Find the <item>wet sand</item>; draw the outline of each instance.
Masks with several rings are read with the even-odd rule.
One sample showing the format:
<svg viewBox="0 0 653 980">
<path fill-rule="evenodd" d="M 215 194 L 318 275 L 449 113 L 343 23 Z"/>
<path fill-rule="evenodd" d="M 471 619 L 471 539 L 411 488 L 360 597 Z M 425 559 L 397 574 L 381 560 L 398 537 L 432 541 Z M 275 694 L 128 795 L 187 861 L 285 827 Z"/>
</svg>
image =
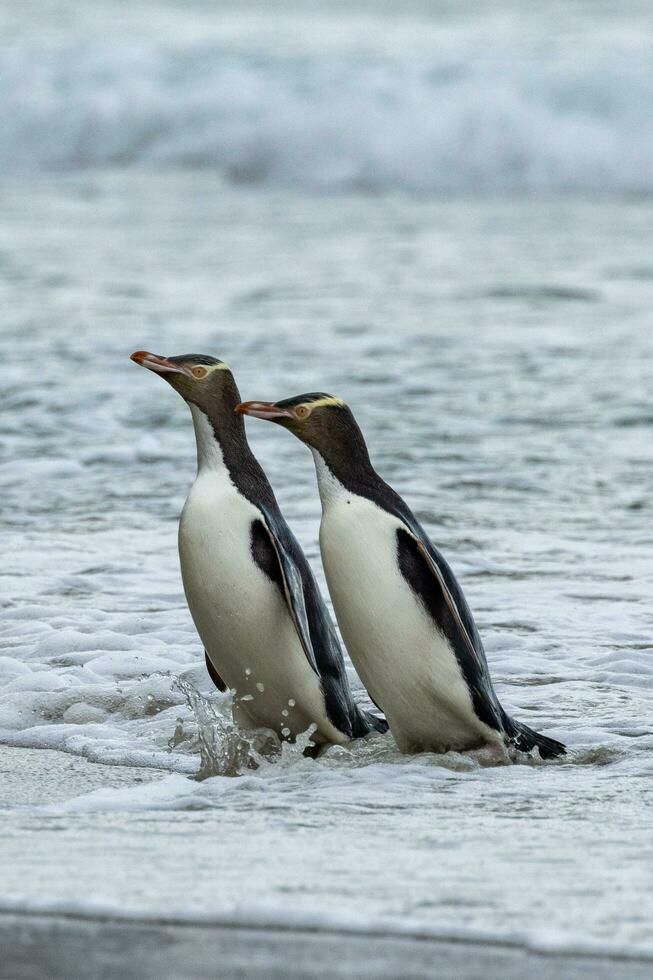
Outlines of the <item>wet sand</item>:
<svg viewBox="0 0 653 980">
<path fill-rule="evenodd" d="M 649 980 L 653 967 L 653 960 L 609 958 L 536 953 L 515 947 L 375 935 L 309 932 L 289 928 L 283 931 L 251 928 L 101 920 L 71 917 L 0 914 L 0 945 L 3 951 L 1 980 L 62 980 L 118 978 L 122 980 L 186 980 L 258 978 L 262 980 L 296 980 L 321 977 L 419 980 L 432 977 L 446 977 L 458 980 L 522 980 L 527 976 L 535 980 L 614 980 Z"/>
</svg>

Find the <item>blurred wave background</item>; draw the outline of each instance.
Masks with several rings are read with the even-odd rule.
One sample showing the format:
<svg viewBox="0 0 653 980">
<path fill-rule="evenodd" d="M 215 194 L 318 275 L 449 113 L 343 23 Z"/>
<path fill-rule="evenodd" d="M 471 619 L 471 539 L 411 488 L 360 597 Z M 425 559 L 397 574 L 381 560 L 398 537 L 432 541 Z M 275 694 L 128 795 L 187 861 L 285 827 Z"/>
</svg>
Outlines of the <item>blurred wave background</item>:
<svg viewBox="0 0 653 980">
<path fill-rule="evenodd" d="M 207 168 L 232 181 L 334 190 L 397 188 L 436 192 L 551 191 L 650 193 L 653 189 L 653 11 L 649 2 L 606 3 L 601 0 L 551 0 L 535 5 L 512 0 L 332 2 L 220 2 L 216 0 L 88 0 L 54 0 L 14 3 L 5 0 L 0 11 L 0 165 L 4 172 L 118 167 Z"/>
</svg>

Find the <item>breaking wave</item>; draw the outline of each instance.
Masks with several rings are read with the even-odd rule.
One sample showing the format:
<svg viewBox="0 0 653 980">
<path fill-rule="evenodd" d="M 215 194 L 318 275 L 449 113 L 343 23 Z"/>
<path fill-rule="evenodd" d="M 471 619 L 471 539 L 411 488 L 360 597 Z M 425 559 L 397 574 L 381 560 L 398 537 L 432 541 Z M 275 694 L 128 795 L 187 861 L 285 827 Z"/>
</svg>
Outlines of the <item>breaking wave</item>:
<svg viewBox="0 0 653 980">
<path fill-rule="evenodd" d="M 574 57 L 534 50 L 473 51 L 443 50 L 428 57 L 234 52 L 216 44 L 105 44 L 94 41 L 40 49 L 28 46 L 0 49 L 0 165 L 4 171 L 63 170 L 100 167 L 167 166 L 216 169 L 228 180 L 335 190 L 396 188 L 422 191 L 553 190 L 648 193 L 653 188 L 653 77 L 648 49 L 619 46 Z"/>
</svg>

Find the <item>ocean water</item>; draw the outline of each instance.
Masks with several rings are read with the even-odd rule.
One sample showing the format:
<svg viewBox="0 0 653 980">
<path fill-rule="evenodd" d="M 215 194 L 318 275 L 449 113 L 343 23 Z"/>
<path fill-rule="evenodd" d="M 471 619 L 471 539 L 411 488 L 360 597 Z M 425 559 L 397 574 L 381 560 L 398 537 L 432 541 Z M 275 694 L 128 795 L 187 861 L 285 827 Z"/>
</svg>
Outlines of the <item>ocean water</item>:
<svg viewBox="0 0 653 980">
<path fill-rule="evenodd" d="M 176 165 L 217 170 L 233 181 L 328 189 L 382 189 L 400 187 L 421 191 L 560 190 L 648 193 L 653 189 L 653 73 L 653 10 L 646 0 L 619 4 L 549 0 L 534 7 L 519 0 L 480 0 L 274 3 L 144 0 L 134 5 L 121 0 L 52 0 L 42 4 L 4 3 L 0 12 L 0 168 L 7 170 Z"/>
<path fill-rule="evenodd" d="M 4 5 L 0 116 L 11 132 L 0 148 L 0 294 L 2 299 L 0 744 L 63 751 L 71 769 L 45 751 L 42 799 L 11 790 L 2 796 L 3 907 L 71 909 L 194 920 L 299 923 L 519 941 L 542 947 L 652 951 L 653 684 L 652 239 L 648 12 L 632 5 L 616 13 L 600 4 L 566 5 L 549 4 L 530 16 L 512 5 L 283 7 L 273 19 L 264 6 L 158 4 L 53 4 L 24 18 Z M 176 553 L 176 522 L 196 465 L 190 416 L 175 392 L 127 360 L 137 347 L 168 354 L 205 350 L 229 361 L 245 397 L 274 398 L 318 387 L 346 398 L 362 424 L 378 469 L 406 498 L 452 564 L 475 611 L 501 701 L 515 716 L 569 744 L 564 761 L 492 767 L 482 754 L 400 756 L 387 735 L 306 760 L 296 748 L 251 770 L 228 725 L 229 699 L 212 689 L 182 592 Z M 319 504 L 310 454 L 285 432 L 252 420 L 247 432 L 323 585 L 317 545 Z M 495 131 L 494 155 L 477 139 L 480 123 Z M 432 118 L 446 87 L 451 97 L 437 126 Z M 122 768 L 103 784 L 96 762 Z"/>
</svg>

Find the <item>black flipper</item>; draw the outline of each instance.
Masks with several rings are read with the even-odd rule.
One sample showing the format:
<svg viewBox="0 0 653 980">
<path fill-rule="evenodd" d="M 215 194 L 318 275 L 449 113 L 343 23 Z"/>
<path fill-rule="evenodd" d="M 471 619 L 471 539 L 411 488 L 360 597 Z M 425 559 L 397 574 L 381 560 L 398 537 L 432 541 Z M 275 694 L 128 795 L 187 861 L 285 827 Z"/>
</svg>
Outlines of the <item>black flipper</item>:
<svg viewBox="0 0 653 980">
<path fill-rule="evenodd" d="M 340 642 L 312 572 L 300 546 L 276 507 L 264 508 L 260 506 L 261 521 L 254 521 L 252 528 L 252 543 L 258 538 L 260 547 L 260 528 L 264 529 L 278 561 L 284 597 L 308 662 L 319 678 L 325 702 L 326 712 L 331 724 L 348 737 L 362 737 L 372 731 L 387 731 L 387 722 L 363 711 L 354 703 L 349 686 Z M 271 568 L 261 565 L 266 574 L 274 579 Z M 253 546 L 253 557 L 258 560 Z M 269 555 L 264 562 L 270 564 Z"/>
<path fill-rule="evenodd" d="M 452 647 L 470 692 L 475 712 L 484 723 L 498 731 L 503 731 L 501 707 L 492 686 L 484 653 L 479 637 L 477 647 L 472 641 L 444 574 L 444 559 L 433 549 L 427 549 L 425 541 L 406 527 L 397 528 L 397 553 L 400 570 L 413 590 L 419 597 L 429 613 L 438 629 L 444 633 Z"/>
<path fill-rule="evenodd" d="M 257 537 L 263 528 L 267 534 L 276 555 L 284 595 L 289 611 L 308 661 L 315 673 L 320 677 L 320 673 L 316 660 L 310 630 L 302 580 L 300 572 L 295 563 L 278 543 L 269 528 L 261 521 L 254 521 L 252 527 L 252 554 L 257 561 L 262 550 Z M 273 577 L 268 568 L 264 568 L 269 577 Z"/>
<path fill-rule="evenodd" d="M 217 671 L 210 659 L 208 654 L 205 649 L 205 660 L 208 673 L 218 690 L 224 693 L 227 689 L 227 686 Z"/>
<path fill-rule="evenodd" d="M 409 511 L 410 524 L 404 514 L 398 514 L 405 526 L 397 530 L 398 561 L 402 573 L 428 610 L 438 628 L 444 632 L 452 646 L 470 692 L 475 712 L 483 722 L 505 734 L 507 741 L 521 751 L 528 752 L 537 747 L 542 759 L 554 758 L 566 752 L 565 746 L 560 742 L 542 735 L 508 716 L 500 704 L 493 687 L 482 642 L 468 605 L 451 569 Z"/>
</svg>

